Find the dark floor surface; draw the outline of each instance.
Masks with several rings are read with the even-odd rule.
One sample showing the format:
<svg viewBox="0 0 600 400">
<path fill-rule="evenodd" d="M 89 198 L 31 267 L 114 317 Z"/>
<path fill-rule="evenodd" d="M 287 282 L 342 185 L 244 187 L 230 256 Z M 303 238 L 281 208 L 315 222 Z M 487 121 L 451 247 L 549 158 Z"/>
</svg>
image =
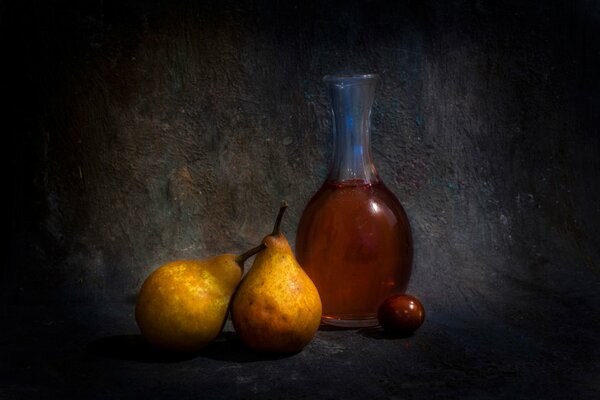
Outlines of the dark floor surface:
<svg viewBox="0 0 600 400">
<path fill-rule="evenodd" d="M 0 394 L 1 399 L 59 398 L 103 399 L 112 398 L 262 398 L 392 399 L 451 398 L 555 398 L 600 399 L 600 340 L 597 313 L 600 296 L 592 293 L 578 293 L 559 302 L 548 301 L 538 315 L 518 316 L 504 321 L 493 318 L 466 319 L 444 310 L 430 310 L 426 322 L 416 334 L 408 338 L 391 338 L 378 328 L 355 330 L 334 330 L 322 328 L 311 343 L 299 354 L 278 358 L 265 357 L 246 350 L 236 337 L 229 322 L 220 338 L 200 353 L 178 358 L 158 353 L 146 347 L 134 322 L 132 304 L 121 303 L 102 308 L 95 306 L 63 307 L 31 307 L 20 306 L 6 309 L 2 332 L 2 368 Z M 561 321 L 560 325 L 552 326 L 540 322 Z"/>
</svg>

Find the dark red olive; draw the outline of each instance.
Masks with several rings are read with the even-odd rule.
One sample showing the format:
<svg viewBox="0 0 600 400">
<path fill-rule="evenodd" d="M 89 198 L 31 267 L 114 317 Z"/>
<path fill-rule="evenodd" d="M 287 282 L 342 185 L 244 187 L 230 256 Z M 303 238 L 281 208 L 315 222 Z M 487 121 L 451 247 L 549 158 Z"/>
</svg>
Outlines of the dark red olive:
<svg viewBox="0 0 600 400">
<path fill-rule="evenodd" d="M 385 330 L 395 334 L 404 335 L 409 335 L 419 328 L 425 319 L 425 311 L 423 306 L 417 298 L 409 295 L 392 295 L 384 300 L 378 308 L 378 319 L 380 324 Z"/>
</svg>

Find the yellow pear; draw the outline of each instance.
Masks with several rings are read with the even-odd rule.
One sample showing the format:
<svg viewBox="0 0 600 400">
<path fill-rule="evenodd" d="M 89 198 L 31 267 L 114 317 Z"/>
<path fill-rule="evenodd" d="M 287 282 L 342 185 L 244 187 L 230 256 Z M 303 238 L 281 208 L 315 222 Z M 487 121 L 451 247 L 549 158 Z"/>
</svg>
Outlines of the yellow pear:
<svg viewBox="0 0 600 400">
<path fill-rule="evenodd" d="M 288 353 L 298 352 L 312 339 L 320 325 L 322 306 L 318 291 L 311 280 L 298 263 L 284 235 L 279 232 L 279 226 L 287 204 L 284 202 L 280 210 L 272 233 L 263 239 L 264 250 L 258 254 L 251 268 L 238 287 L 231 304 L 231 314 L 235 330 L 243 342 L 252 349 L 265 352 Z"/>
<path fill-rule="evenodd" d="M 241 255 L 225 254 L 203 260 L 181 260 L 168 263 L 160 267 L 150 274 L 143 284 L 136 302 L 135 313 L 136 321 L 145 339 L 154 347 L 175 351 L 197 351 L 216 338 L 221 331 L 227 316 L 230 299 L 242 276 L 244 260 L 265 247 L 259 246 Z"/>
</svg>

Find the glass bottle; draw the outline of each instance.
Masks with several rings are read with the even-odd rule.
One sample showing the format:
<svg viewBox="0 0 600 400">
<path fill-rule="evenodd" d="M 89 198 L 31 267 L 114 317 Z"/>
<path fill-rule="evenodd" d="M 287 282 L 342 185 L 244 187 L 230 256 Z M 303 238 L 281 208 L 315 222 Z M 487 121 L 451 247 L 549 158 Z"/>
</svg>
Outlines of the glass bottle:
<svg viewBox="0 0 600 400">
<path fill-rule="evenodd" d="M 307 205 L 300 220 L 296 240 L 297 259 L 318 288 L 323 305 L 322 321 L 327 324 L 352 328 L 377 325 L 376 313 L 379 305 L 388 295 L 405 292 L 410 277 L 412 261 L 412 241 L 409 223 L 405 211 L 397 199 L 382 182 L 373 163 L 370 148 L 370 116 L 378 76 L 373 74 L 360 75 L 329 75 L 324 78 L 330 96 L 333 119 L 334 152 L 326 180 Z"/>
</svg>

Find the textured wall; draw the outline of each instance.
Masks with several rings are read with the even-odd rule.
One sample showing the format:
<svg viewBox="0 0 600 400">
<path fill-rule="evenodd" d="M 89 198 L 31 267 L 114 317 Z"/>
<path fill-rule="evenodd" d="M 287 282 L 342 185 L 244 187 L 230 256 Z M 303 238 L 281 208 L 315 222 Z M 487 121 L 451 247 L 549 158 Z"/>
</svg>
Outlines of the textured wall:
<svg viewBox="0 0 600 400">
<path fill-rule="evenodd" d="M 412 223 L 415 246 L 415 269 L 409 290 L 425 299 L 430 309 L 455 307 L 457 318 L 480 317 L 493 313 L 553 326 L 552 315 L 536 316 L 527 311 L 541 302 L 561 302 L 561 293 L 581 291 L 579 307 L 589 307 L 590 295 L 597 292 L 600 270 L 600 178 L 599 99 L 600 87 L 600 7 L 597 2 L 582 1 L 470 1 L 230 2 L 93 2 L 84 5 L 14 2 L 2 6 L 2 34 L 7 48 L 2 88 L 8 99 L 5 156 L 10 203 L 7 225 L 11 234 L 4 261 L 4 293 L 12 301 L 129 299 L 134 295 L 145 276 L 159 264 L 173 258 L 202 257 L 225 251 L 239 252 L 257 243 L 270 228 L 281 198 L 292 205 L 282 226 L 292 242 L 303 207 L 325 177 L 330 147 L 327 102 L 321 76 L 344 69 L 381 74 L 373 115 L 373 154 L 382 177 L 404 205 Z"/>
</svg>

